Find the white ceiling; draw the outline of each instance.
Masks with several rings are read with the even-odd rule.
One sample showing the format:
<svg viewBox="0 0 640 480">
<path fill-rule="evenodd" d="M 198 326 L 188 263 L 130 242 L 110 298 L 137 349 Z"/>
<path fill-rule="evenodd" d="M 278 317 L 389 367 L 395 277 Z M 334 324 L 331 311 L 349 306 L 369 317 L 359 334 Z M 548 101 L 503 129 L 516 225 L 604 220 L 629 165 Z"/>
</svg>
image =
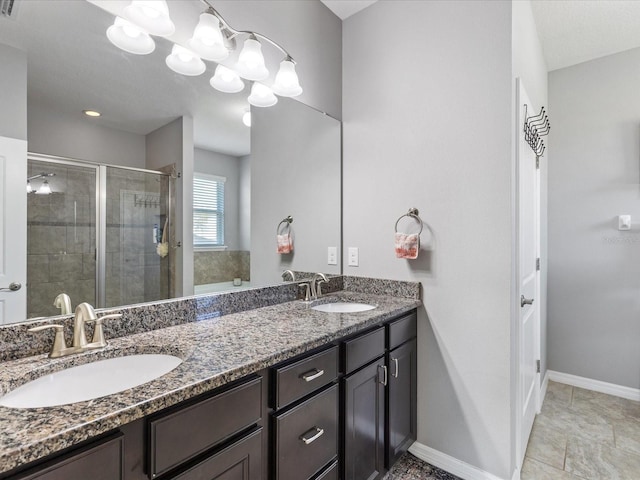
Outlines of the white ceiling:
<svg viewBox="0 0 640 480">
<path fill-rule="evenodd" d="M 378 0 L 321 0 L 334 14 L 343 20 L 376 2 Z"/>
<path fill-rule="evenodd" d="M 640 47 L 640 0 L 532 0 L 532 7 L 548 70 L 551 71 L 634 48 Z"/>
</svg>

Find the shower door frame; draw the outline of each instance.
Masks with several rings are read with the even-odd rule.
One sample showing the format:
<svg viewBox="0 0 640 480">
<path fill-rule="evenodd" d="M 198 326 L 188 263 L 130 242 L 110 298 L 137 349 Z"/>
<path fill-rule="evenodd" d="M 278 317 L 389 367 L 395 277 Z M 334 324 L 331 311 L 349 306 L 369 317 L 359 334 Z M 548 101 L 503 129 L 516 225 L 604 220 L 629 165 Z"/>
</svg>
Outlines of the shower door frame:
<svg viewBox="0 0 640 480">
<path fill-rule="evenodd" d="M 173 225 L 172 210 L 171 175 L 160 171 L 117 165 L 59 156 L 31 152 L 27 152 L 27 162 L 31 160 L 51 163 L 61 165 L 67 165 L 85 168 L 94 169 L 96 173 L 96 184 L 95 188 L 96 202 L 96 243 L 95 247 L 96 269 L 96 286 L 94 302 L 96 308 L 104 308 L 106 304 L 106 237 L 107 203 L 106 189 L 107 173 L 107 168 L 114 168 L 169 177 L 169 184 L 167 202 L 167 217 L 169 221 L 169 226 Z"/>
</svg>

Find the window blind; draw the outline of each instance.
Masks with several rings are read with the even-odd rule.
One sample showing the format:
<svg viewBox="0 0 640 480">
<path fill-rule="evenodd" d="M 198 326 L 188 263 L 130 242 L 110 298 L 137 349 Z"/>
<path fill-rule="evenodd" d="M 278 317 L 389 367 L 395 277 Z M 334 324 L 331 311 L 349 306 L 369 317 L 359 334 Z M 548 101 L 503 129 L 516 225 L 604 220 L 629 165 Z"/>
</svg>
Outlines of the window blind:
<svg viewBox="0 0 640 480">
<path fill-rule="evenodd" d="M 194 174 L 193 191 L 193 227 L 194 247 L 215 247 L 224 245 L 224 185 L 227 178 L 197 173 Z"/>
</svg>

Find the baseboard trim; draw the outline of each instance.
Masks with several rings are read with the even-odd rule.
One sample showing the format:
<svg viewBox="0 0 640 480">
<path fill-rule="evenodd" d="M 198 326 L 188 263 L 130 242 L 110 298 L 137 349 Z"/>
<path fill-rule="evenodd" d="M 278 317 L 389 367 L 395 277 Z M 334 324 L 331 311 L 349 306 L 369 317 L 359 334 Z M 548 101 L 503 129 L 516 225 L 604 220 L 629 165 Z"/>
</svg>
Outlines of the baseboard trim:
<svg viewBox="0 0 640 480">
<path fill-rule="evenodd" d="M 574 375 L 548 370 L 547 375 L 549 380 L 573 386 L 616 396 L 635 401 L 640 401 L 640 389 L 633 388 L 600 381 Z"/>
<path fill-rule="evenodd" d="M 543 378 L 540 391 L 540 408 L 537 413 L 540 413 L 546 394 L 548 388 L 549 378 L 549 370 L 547 370 Z"/>
<path fill-rule="evenodd" d="M 418 458 L 437 467 L 461 478 L 465 480 L 505 480 L 503 479 L 444 453 L 415 441 L 409 449 L 409 452 Z M 519 480 L 519 475 L 517 470 L 512 480 Z"/>
</svg>

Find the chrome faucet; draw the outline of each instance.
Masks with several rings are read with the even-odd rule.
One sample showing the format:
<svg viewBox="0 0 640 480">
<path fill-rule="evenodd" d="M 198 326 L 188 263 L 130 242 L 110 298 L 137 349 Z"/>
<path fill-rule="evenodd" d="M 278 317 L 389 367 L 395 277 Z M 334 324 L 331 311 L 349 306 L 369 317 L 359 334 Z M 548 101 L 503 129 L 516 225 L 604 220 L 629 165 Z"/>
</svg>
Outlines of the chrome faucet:
<svg viewBox="0 0 640 480">
<path fill-rule="evenodd" d="M 285 278 L 288 274 L 291 278 L 291 281 L 294 282 L 296 281 L 295 277 L 295 273 L 291 270 L 284 270 L 282 274 L 283 281 L 286 281 Z"/>
<path fill-rule="evenodd" d="M 320 298 L 322 294 L 321 289 L 321 283 L 328 283 L 328 280 L 325 274 L 321 273 L 315 273 L 310 283 L 311 289 L 311 298 L 316 299 Z"/>
<path fill-rule="evenodd" d="M 122 314 L 113 314 L 105 315 L 99 318 L 97 317 L 94 308 L 87 302 L 79 304 L 76 308 L 74 318 L 73 345 L 67 348 L 64 336 L 63 325 L 57 324 L 44 325 L 31 328 L 28 332 L 37 332 L 49 329 L 55 329 L 55 337 L 49 357 L 54 358 L 65 356 L 75 353 L 79 353 L 91 349 L 101 348 L 107 345 L 104 336 L 102 323 L 104 319 L 116 318 L 120 318 Z M 95 322 L 95 327 L 91 343 L 87 343 L 86 337 L 85 326 L 89 322 Z"/>
</svg>

